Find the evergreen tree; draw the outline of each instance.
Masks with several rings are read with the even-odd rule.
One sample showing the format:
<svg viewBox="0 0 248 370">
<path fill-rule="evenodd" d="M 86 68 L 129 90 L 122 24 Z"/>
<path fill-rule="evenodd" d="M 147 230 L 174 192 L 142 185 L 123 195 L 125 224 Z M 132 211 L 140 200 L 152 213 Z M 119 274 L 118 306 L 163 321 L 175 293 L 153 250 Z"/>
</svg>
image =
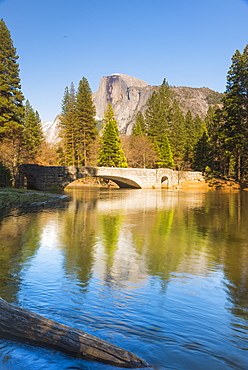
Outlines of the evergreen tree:
<svg viewBox="0 0 248 370">
<path fill-rule="evenodd" d="M 100 166 L 115 167 L 127 167 L 127 162 L 123 151 L 121 147 L 120 140 L 118 132 L 118 126 L 115 118 L 113 109 L 111 104 L 109 103 L 104 116 L 104 125 L 103 132 L 102 136 L 100 140 L 100 148 L 99 153 L 98 162 Z"/>
<path fill-rule="evenodd" d="M 170 125 L 171 103 L 171 93 L 166 79 L 164 79 L 163 82 L 158 91 L 154 91 L 147 103 L 147 109 L 145 113 L 145 119 L 146 131 L 149 138 L 153 144 L 159 158 L 157 164 L 161 167 L 164 162 L 165 138 L 167 138 L 168 141 L 168 137 L 170 133 Z"/>
<path fill-rule="evenodd" d="M 163 168 L 163 167 L 168 168 L 174 168 L 174 162 L 170 144 L 167 136 L 165 135 L 163 135 L 163 136 L 160 143 L 154 142 L 154 145 L 159 157 L 159 159 L 157 163 L 158 165 L 158 167 Z"/>
<path fill-rule="evenodd" d="M 198 141 L 195 147 L 194 151 L 193 166 L 194 170 L 200 171 L 204 172 L 211 162 L 211 146 L 209 140 L 209 138 L 206 132 L 205 133 L 204 131 L 202 136 Z"/>
<path fill-rule="evenodd" d="M 209 154 L 208 157 L 208 163 L 207 165 L 211 171 L 219 175 L 224 175 L 223 167 L 223 163 L 225 152 L 223 145 L 223 127 L 222 129 L 223 123 L 222 112 L 217 106 L 208 108 L 207 114 L 204 120 L 203 128 L 205 128 L 204 133 L 205 131 L 208 143 Z M 202 138 L 198 139 L 202 141 Z"/>
<path fill-rule="evenodd" d="M 23 154 L 24 129 L 23 124 L 24 111 L 23 102 L 24 98 L 21 89 L 19 74 L 19 66 L 17 62 L 18 57 L 16 54 L 16 49 L 14 48 L 10 33 L 3 19 L 0 19 L 0 142 L 1 140 L 0 153 L 1 159 L 4 165 L 10 169 L 14 183 L 16 183 L 18 172 L 18 167 L 21 162 Z"/>
<path fill-rule="evenodd" d="M 246 152 L 248 133 L 248 59 L 248 45 L 247 45 L 242 55 L 238 49 L 232 57 L 232 63 L 227 76 L 227 83 L 225 95 L 223 99 L 223 105 L 224 127 L 225 143 L 227 151 L 231 153 L 235 158 L 236 166 L 236 179 L 240 181 L 245 165 Z"/>
<path fill-rule="evenodd" d="M 183 114 L 179 106 L 178 102 L 174 99 L 170 112 L 170 124 L 169 129 L 168 136 L 172 151 L 175 164 L 179 170 L 182 166 L 184 158 L 185 152 L 186 135 L 185 128 L 185 122 Z"/>
<path fill-rule="evenodd" d="M 61 106 L 62 111 L 60 118 L 60 127 L 61 149 L 60 147 L 61 155 L 61 162 L 65 165 L 70 165 L 74 166 L 76 158 L 76 144 L 75 133 L 76 129 L 75 106 L 75 101 L 76 101 L 74 84 L 71 82 L 70 88 L 66 87 L 65 90 Z"/>
<path fill-rule="evenodd" d="M 169 118 L 171 103 L 171 95 L 168 84 L 164 80 L 158 91 L 154 91 L 150 98 L 148 100 L 147 105 L 147 109 L 145 113 L 145 122 L 148 136 L 151 138 L 152 142 L 157 141 L 159 142 L 162 134 L 168 134 L 169 126 L 168 118 Z"/>
<path fill-rule="evenodd" d="M 136 116 L 135 124 L 134 125 L 132 129 L 132 136 L 145 135 L 145 121 L 143 115 L 141 111 L 139 111 Z"/>
<path fill-rule="evenodd" d="M 218 108 L 217 106 L 213 107 L 211 105 L 208 109 L 207 113 L 204 120 L 204 124 L 206 128 L 206 130 L 211 136 L 211 132 L 214 131 L 215 113 Z"/>
<path fill-rule="evenodd" d="M 96 123 L 95 117 L 96 113 L 95 107 L 92 98 L 92 93 L 87 79 L 84 76 L 79 83 L 78 90 L 76 96 L 75 108 L 76 122 L 75 137 L 76 135 L 77 161 L 78 165 L 82 165 L 87 166 L 89 157 L 90 149 L 92 144 L 96 138 L 97 134 Z"/>
<path fill-rule="evenodd" d="M 35 112 L 32 107 L 28 99 L 25 104 L 24 127 L 24 140 L 25 148 L 27 152 L 30 159 L 34 160 L 38 154 L 39 149 L 43 140 L 43 134 L 39 115 L 37 111 Z"/>
<path fill-rule="evenodd" d="M 190 110 L 189 109 L 185 117 L 185 161 L 189 166 L 191 163 L 193 158 L 193 154 L 195 142 L 195 138 L 193 133 L 194 129 L 194 121 Z"/>
<path fill-rule="evenodd" d="M 194 119 L 193 133 L 192 131 L 192 133 L 195 139 L 195 143 L 196 142 L 201 138 L 203 134 L 206 130 L 206 126 L 204 120 L 201 119 L 199 115 L 196 115 Z"/>
<path fill-rule="evenodd" d="M 16 49 L 14 48 L 10 33 L 2 18 L 0 21 L 0 137 L 2 138 L 6 137 L 15 139 L 16 137 L 21 135 L 23 128 L 22 121 L 24 113 L 23 102 L 24 98 L 21 89 L 19 74 L 19 66 L 17 62 L 18 57 L 16 54 Z"/>
</svg>

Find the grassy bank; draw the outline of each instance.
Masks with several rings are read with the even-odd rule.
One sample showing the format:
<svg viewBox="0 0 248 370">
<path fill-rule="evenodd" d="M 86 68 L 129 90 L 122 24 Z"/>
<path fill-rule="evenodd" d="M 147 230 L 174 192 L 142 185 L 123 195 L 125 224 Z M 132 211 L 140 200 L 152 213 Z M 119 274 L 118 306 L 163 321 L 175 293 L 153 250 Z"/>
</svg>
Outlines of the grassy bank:
<svg viewBox="0 0 248 370">
<path fill-rule="evenodd" d="M 0 188 L 0 209 L 7 208 L 39 206 L 45 205 L 45 204 L 57 201 L 64 198 L 65 196 L 58 194 L 53 194 L 47 193 L 31 190 L 22 189 L 8 188 Z"/>
</svg>

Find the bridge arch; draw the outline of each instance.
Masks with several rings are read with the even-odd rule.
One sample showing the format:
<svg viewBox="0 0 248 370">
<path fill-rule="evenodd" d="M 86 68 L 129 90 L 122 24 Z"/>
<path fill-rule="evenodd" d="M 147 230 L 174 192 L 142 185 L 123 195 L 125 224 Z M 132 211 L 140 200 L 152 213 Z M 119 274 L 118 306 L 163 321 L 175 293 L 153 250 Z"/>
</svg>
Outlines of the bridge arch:
<svg viewBox="0 0 248 370">
<path fill-rule="evenodd" d="M 141 189 L 141 186 L 134 181 L 127 178 L 122 177 L 118 176 L 114 176 L 102 175 L 101 176 L 86 174 L 85 175 L 83 174 L 81 175 L 79 174 L 76 180 L 68 181 L 68 184 L 65 186 L 64 187 L 71 185 L 75 181 L 85 178 L 97 178 L 106 180 L 110 180 L 112 181 L 121 188 L 140 189 Z"/>
<path fill-rule="evenodd" d="M 120 188 L 126 188 L 141 189 L 141 186 L 134 181 L 130 179 L 122 177 L 116 176 L 106 176 L 101 175 L 103 176 L 94 176 L 97 177 L 102 178 L 106 180 L 110 180 L 117 184 Z"/>
<path fill-rule="evenodd" d="M 168 176 L 162 176 L 161 179 L 161 186 L 163 187 L 167 187 L 168 189 L 169 185 L 169 181 Z"/>
</svg>

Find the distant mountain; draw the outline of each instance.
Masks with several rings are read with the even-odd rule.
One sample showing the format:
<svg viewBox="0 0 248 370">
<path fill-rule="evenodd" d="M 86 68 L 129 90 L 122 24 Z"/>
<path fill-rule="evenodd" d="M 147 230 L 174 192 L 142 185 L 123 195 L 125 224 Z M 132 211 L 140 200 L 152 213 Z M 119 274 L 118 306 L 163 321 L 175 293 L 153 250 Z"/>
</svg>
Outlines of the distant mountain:
<svg viewBox="0 0 248 370">
<path fill-rule="evenodd" d="M 98 90 L 92 94 L 96 109 L 96 113 L 97 119 L 102 120 L 108 103 L 112 104 L 118 124 L 120 132 L 128 135 L 131 133 L 132 127 L 135 121 L 135 117 L 138 111 L 144 113 L 147 108 L 146 102 L 152 94 L 158 87 L 149 85 L 144 81 L 134 77 L 118 73 L 116 73 L 109 76 L 105 76 L 101 78 Z M 183 87 L 170 87 L 173 93 L 173 98 L 178 101 L 181 108 L 185 115 L 189 109 L 192 112 L 193 116 L 198 115 L 202 118 L 204 118 L 209 107 L 221 104 L 222 94 L 214 91 L 206 87 L 199 88 Z M 43 127 L 44 133 L 47 139 L 47 142 L 54 143 L 58 140 L 58 130 L 59 114 L 53 122 L 44 122 Z"/>
<path fill-rule="evenodd" d="M 112 75 L 103 77 L 102 76 L 98 90 L 93 95 L 93 99 L 96 107 L 97 117 L 102 120 L 106 107 L 109 102 L 112 104 L 118 124 L 121 133 L 130 134 L 133 125 L 135 121 L 135 117 L 138 111 L 144 113 L 147 108 L 146 102 L 152 94 L 152 92 L 159 88 L 156 86 L 150 86 L 145 82 L 134 77 L 118 73 Z M 198 114 L 201 118 L 204 118 L 210 105 L 220 104 L 222 94 L 205 87 L 200 88 L 180 87 L 170 87 L 173 93 L 173 99 L 176 99 L 179 103 L 180 107 L 185 114 L 190 110 L 194 116 Z"/>
<path fill-rule="evenodd" d="M 214 105 L 222 106 L 221 101 L 223 94 L 212 90 L 206 87 L 197 88 L 185 87 L 170 87 L 173 93 L 174 97 L 179 103 L 180 107 L 185 115 L 189 109 L 193 116 L 198 115 L 202 118 L 204 118 L 210 106 L 216 106 Z"/>
<path fill-rule="evenodd" d="M 59 139 L 59 119 L 60 115 L 57 115 L 54 120 L 53 122 L 45 121 L 41 122 L 43 132 L 45 139 L 47 143 L 53 145 L 57 143 Z"/>
</svg>

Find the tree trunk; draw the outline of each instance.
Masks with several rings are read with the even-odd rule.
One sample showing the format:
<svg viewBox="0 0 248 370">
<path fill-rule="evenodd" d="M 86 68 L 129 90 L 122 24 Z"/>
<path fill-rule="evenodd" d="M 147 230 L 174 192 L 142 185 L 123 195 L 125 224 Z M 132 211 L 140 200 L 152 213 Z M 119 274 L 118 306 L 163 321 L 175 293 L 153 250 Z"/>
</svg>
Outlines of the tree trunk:
<svg viewBox="0 0 248 370">
<path fill-rule="evenodd" d="M 22 308 L 19 308 L 8 303 L 0 297 L 0 337 L 26 342 L 36 346 L 40 346 L 59 350 L 79 358 L 98 361 L 121 367 L 132 368 L 148 367 L 148 364 L 134 354 L 91 335 L 84 332 L 82 330 L 76 329 L 63 325 Z"/>
</svg>

